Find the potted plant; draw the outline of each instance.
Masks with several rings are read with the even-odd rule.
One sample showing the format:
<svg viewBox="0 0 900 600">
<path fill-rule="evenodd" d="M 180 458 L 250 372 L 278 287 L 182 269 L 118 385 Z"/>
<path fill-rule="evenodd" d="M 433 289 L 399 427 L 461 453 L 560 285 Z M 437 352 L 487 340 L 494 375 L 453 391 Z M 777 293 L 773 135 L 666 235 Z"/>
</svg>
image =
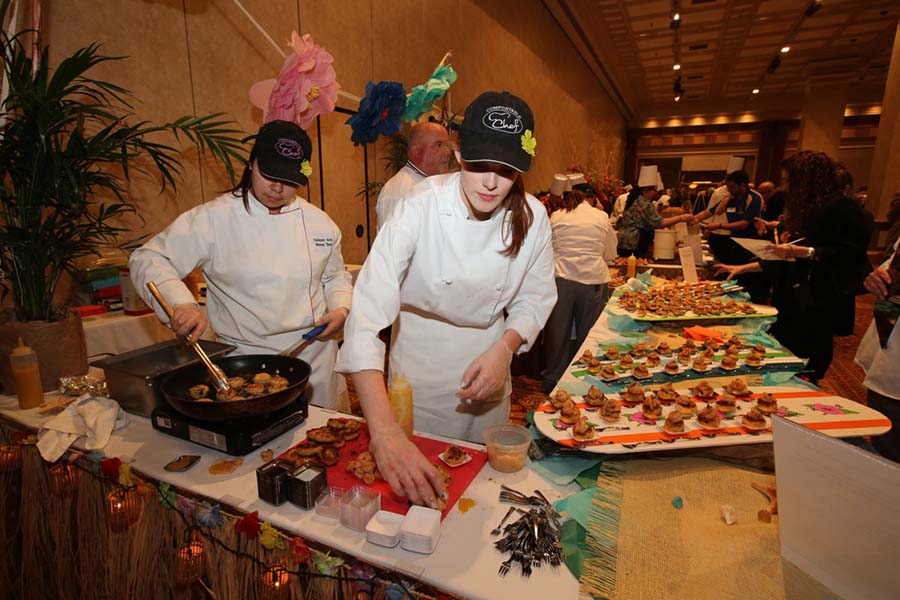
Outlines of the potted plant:
<svg viewBox="0 0 900 600">
<path fill-rule="evenodd" d="M 189 115 L 161 125 L 137 120 L 131 105 L 133 98 L 128 90 L 90 74 L 97 65 L 122 58 L 102 55 L 97 44 L 82 48 L 60 61 L 55 69 L 50 68 L 46 46 L 31 57 L 25 35 L 38 35 L 30 30 L 9 35 L 0 31 L 4 78 L 8 83 L 8 95 L 0 101 L 0 264 L 3 295 L 11 291 L 15 310 L 5 309 L 0 317 L 0 372 L 7 392 L 12 390 L 7 356 L 20 335 L 38 352 L 45 390 L 55 388 L 61 375 L 84 373 L 87 367 L 83 332 L 78 314 L 52 304 L 54 292 L 63 273 L 73 271 L 73 262 L 104 247 L 133 245 L 139 240 L 119 238 L 128 233 L 120 218 L 136 208 L 126 189 L 133 172 L 148 173 L 160 179 L 162 190 L 174 188 L 181 175 L 179 141 L 187 140 L 222 163 L 233 181 L 233 160 L 243 161 L 242 133 L 220 113 L 197 117 Z M 6 22 L 10 0 L 0 0 L 0 22 Z"/>
</svg>

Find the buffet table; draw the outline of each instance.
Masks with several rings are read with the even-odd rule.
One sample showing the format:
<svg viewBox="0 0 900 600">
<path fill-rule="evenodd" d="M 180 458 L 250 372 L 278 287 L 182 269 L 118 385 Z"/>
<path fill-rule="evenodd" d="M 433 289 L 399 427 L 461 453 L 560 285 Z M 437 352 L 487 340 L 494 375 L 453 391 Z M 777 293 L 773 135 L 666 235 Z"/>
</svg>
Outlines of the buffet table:
<svg viewBox="0 0 900 600">
<path fill-rule="evenodd" d="M 501 579 L 496 572 L 503 557 L 494 548 L 490 531 L 503 517 L 509 506 L 498 501 L 501 482 L 529 493 L 536 488 L 542 490 L 552 501 L 578 490 L 577 485 L 553 486 L 527 468 L 515 474 L 498 473 L 487 464 L 462 495 L 476 503 L 464 513 L 455 506 L 443 522 L 440 542 L 432 555 L 417 554 L 399 548 L 384 548 L 365 541 L 365 534 L 345 528 L 337 522 L 287 504 L 272 506 L 258 499 L 255 471 L 264 462 L 257 451 L 249 454 L 233 474 L 214 476 L 206 472 L 209 464 L 228 456 L 194 444 L 167 436 L 153 430 L 148 419 L 129 415 L 129 425 L 114 432 L 104 452 L 108 456 L 130 461 L 136 474 L 167 483 L 198 497 L 207 498 L 246 513 L 258 511 L 260 521 L 268 521 L 279 528 L 382 567 L 397 571 L 453 594 L 472 599 L 578 597 L 578 582 L 564 566 L 555 572 L 546 568 L 536 570 L 529 580 L 513 574 Z M 267 447 L 279 454 L 304 438 L 306 429 L 323 425 L 333 412 L 310 406 L 310 416 L 304 425 L 272 441 Z M 0 416 L 18 427 L 38 430 L 44 420 L 36 410 L 18 410 L 15 398 L 0 395 Z M 203 458 L 193 469 L 184 473 L 174 473 L 163 470 L 163 466 L 180 454 L 198 454 Z"/>
</svg>

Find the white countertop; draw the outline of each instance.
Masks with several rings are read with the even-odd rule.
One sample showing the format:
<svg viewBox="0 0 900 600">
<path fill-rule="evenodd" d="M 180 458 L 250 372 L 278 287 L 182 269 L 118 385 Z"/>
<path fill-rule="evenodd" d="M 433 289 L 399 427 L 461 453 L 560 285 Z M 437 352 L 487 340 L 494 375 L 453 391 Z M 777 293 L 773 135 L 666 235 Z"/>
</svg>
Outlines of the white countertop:
<svg viewBox="0 0 900 600">
<path fill-rule="evenodd" d="M 556 571 L 546 567 L 538 568 L 528 580 L 513 572 L 502 578 L 496 573 L 504 557 L 495 549 L 490 531 L 502 518 L 508 506 L 498 501 L 499 484 L 503 483 L 527 493 L 539 488 L 552 501 L 580 490 L 576 484 L 561 488 L 548 482 L 527 468 L 515 474 L 499 473 L 486 464 L 463 495 L 477 503 L 464 514 L 454 507 L 443 522 L 441 539 L 433 555 L 423 555 L 396 548 L 385 548 L 366 542 L 365 534 L 343 527 L 337 522 L 291 505 L 272 506 L 258 499 L 255 471 L 263 462 L 257 450 L 248 454 L 240 468 L 230 475 L 214 476 L 207 472 L 209 465 L 227 455 L 154 431 L 146 418 L 129 415 L 129 425 L 113 433 L 105 452 L 107 456 L 131 460 L 136 472 L 207 498 L 236 506 L 246 512 L 259 511 L 259 518 L 307 539 L 321 543 L 379 566 L 401 571 L 447 592 L 474 599 L 578 598 L 578 582 L 564 565 Z M 309 419 L 302 426 L 275 439 L 267 446 L 278 454 L 303 439 L 307 428 L 323 425 L 333 412 L 311 406 Z M 36 410 L 20 410 L 14 397 L 0 395 L 0 414 L 29 427 L 39 428 L 44 419 Z M 184 474 L 164 471 L 163 466 L 180 454 L 202 455 L 200 463 Z"/>
</svg>

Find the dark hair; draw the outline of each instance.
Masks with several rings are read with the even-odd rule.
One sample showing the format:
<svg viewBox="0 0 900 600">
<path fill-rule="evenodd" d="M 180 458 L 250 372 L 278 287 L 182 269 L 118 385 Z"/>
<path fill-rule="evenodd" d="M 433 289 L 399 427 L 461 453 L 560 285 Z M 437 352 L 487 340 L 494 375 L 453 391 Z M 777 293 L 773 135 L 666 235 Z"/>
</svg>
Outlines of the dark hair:
<svg viewBox="0 0 900 600">
<path fill-rule="evenodd" d="M 750 180 L 749 176 L 746 172 L 742 170 L 738 170 L 731 173 L 726 176 L 726 181 L 734 183 L 738 185 L 748 185 Z"/>
<path fill-rule="evenodd" d="M 581 191 L 573 189 L 573 190 L 564 193 L 562 202 L 560 208 L 566 212 L 570 212 L 585 200 L 586 196 Z"/>
<path fill-rule="evenodd" d="M 517 256 L 534 221 L 534 216 L 531 208 L 527 202 L 524 189 L 524 184 L 521 174 L 517 174 L 510 190 L 503 202 L 502 207 L 511 213 L 502 237 L 506 238 L 509 234 L 509 239 L 505 249 L 501 254 L 512 258 Z"/>
<path fill-rule="evenodd" d="M 639 196 L 641 196 L 645 190 L 650 189 L 655 189 L 655 186 L 646 186 L 641 188 L 635 187 L 629 192 L 623 212 L 629 210 Z"/>
<path fill-rule="evenodd" d="M 848 187 L 852 190 L 853 186 L 853 177 L 844 164 L 836 161 L 835 166 L 838 190 L 843 193 L 843 190 Z"/>
<path fill-rule="evenodd" d="M 238 182 L 234 187 L 225 191 L 230 191 L 233 196 L 241 198 L 246 211 L 250 213 L 248 193 L 252 186 L 252 171 L 251 166 L 256 158 L 256 147 L 254 146 L 245 165 L 244 169 Z"/>
<path fill-rule="evenodd" d="M 826 153 L 813 151 L 802 151 L 783 160 L 781 166 L 788 174 L 788 183 L 786 205 L 787 226 L 793 231 L 799 233 L 805 224 L 807 216 L 812 209 L 832 200 L 838 195 L 835 164 Z"/>
</svg>

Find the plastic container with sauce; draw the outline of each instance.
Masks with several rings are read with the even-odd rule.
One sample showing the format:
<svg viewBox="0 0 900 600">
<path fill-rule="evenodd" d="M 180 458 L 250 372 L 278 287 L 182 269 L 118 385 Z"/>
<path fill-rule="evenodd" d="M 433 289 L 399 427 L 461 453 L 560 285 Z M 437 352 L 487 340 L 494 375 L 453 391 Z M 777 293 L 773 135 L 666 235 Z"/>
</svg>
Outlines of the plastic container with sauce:
<svg viewBox="0 0 900 600">
<path fill-rule="evenodd" d="M 525 465 L 528 449 L 532 440 L 532 436 L 529 430 L 522 426 L 511 424 L 501 424 L 488 427 L 483 434 L 487 450 L 488 460 L 491 467 L 500 472 L 511 473 L 521 470 Z"/>
<path fill-rule="evenodd" d="M 413 417 L 413 392 L 405 376 L 399 373 L 395 373 L 388 387 L 388 394 L 392 412 L 396 420 L 407 436 L 408 438 L 412 439 L 414 426 Z"/>
<path fill-rule="evenodd" d="M 18 347 L 13 348 L 10 354 L 10 363 L 19 405 L 23 409 L 30 409 L 42 405 L 44 400 L 37 355 L 32 348 L 24 344 L 23 339 L 19 337 Z"/>
</svg>

